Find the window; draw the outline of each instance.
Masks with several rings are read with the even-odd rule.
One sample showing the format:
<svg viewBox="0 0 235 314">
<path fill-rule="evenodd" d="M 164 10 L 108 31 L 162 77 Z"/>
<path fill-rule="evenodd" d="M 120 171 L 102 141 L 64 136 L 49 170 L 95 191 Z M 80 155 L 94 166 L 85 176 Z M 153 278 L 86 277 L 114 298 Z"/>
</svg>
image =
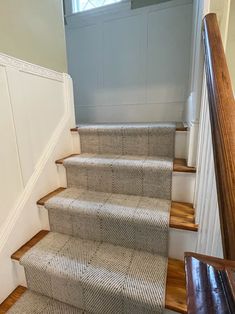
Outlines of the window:
<svg viewBox="0 0 235 314">
<path fill-rule="evenodd" d="M 89 10 L 112 4 L 117 3 L 122 1 L 124 0 L 73 0 L 73 13 L 75 13 Z"/>
</svg>

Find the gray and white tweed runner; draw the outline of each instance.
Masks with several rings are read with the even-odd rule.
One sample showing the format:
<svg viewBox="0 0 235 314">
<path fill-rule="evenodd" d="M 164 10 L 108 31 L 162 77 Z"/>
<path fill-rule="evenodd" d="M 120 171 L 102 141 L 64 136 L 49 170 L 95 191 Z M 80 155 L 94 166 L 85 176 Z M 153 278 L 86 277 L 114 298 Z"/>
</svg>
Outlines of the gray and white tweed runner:
<svg viewBox="0 0 235 314">
<path fill-rule="evenodd" d="M 88 153 L 120 155 L 153 156 L 174 158 L 174 145 L 175 129 L 176 125 L 171 123 L 151 123 L 147 124 L 137 123 L 131 124 L 108 124 L 86 125 L 79 125 L 79 132 L 81 143 L 81 151 L 84 153 Z"/>
<path fill-rule="evenodd" d="M 167 260 L 164 256 L 148 253 L 148 252 L 125 248 L 121 246 L 117 246 L 107 243 L 80 239 L 58 233 L 51 232 L 30 251 L 25 254 L 20 262 L 25 268 L 27 281 L 29 289 L 73 306 L 95 314 L 114 313 L 118 314 L 125 313 L 133 313 L 137 314 L 148 313 L 161 313 L 164 307 L 165 284 L 167 267 Z"/>
<path fill-rule="evenodd" d="M 85 312 L 75 307 L 73 307 L 67 304 L 57 301 L 53 299 L 31 291 L 26 291 L 16 304 L 14 304 L 10 310 L 6 313 L 13 314 L 85 314 Z"/>
<path fill-rule="evenodd" d="M 139 196 L 115 194 L 83 190 L 73 188 L 69 188 L 52 198 L 44 205 L 48 210 L 51 231 L 59 232 L 85 239 L 101 241 L 136 249 L 139 249 L 167 256 L 168 252 L 168 237 L 170 201 L 166 200 Z"/>
<path fill-rule="evenodd" d="M 168 245 L 169 222 L 171 199 L 175 128 L 174 124 L 105 124 L 101 125 L 84 125 L 79 127 L 82 154 L 64 160 L 67 176 L 68 188 L 47 201 L 45 206 L 48 210 L 51 232 L 23 256 L 20 261 L 25 269 L 29 291 L 14 306 L 9 313 L 13 314 L 24 313 L 61 313 L 122 314 L 163 313 L 165 303 Z"/>
<path fill-rule="evenodd" d="M 81 154 L 77 156 L 71 157 L 64 161 L 65 168 L 66 166 L 68 187 L 76 187 L 85 189 L 112 193 L 138 195 L 166 199 L 171 200 L 171 194 L 173 163 L 171 158 L 138 156 L 106 155 Z"/>
</svg>

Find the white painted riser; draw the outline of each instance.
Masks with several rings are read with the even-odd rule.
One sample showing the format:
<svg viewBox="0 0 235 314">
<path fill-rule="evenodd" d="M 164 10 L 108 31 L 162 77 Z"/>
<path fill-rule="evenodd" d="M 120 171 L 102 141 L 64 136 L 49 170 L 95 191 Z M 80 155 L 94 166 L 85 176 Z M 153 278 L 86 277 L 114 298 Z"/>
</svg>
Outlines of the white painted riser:
<svg viewBox="0 0 235 314">
<path fill-rule="evenodd" d="M 175 140 L 175 158 L 182 158 L 187 159 L 187 143 L 188 131 L 176 131 Z"/>
</svg>

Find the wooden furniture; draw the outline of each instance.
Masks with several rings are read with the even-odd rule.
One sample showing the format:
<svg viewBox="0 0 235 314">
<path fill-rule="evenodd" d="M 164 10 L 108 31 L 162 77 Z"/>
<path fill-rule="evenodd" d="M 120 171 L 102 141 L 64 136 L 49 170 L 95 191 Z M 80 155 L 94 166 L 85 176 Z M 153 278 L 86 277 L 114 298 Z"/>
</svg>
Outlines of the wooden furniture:
<svg viewBox="0 0 235 314">
<path fill-rule="evenodd" d="M 235 261 L 226 260 L 193 253 L 185 253 L 186 284 L 188 313 L 189 314 L 235 314 Z"/>
<path fill-rule="evenodd" d="M 217 19 L 215 14 L 208 14 L 204 19 L 203 35 L 205 55 L 205 63 L 207 83 L 211 128 L 215 166 L 216 180 L 217 184 L 218 198 L 224 257 L 228 259 L 235 260 L 235 104 L 232 87 L 222 41 L 218 24 Z"/>
</svg>

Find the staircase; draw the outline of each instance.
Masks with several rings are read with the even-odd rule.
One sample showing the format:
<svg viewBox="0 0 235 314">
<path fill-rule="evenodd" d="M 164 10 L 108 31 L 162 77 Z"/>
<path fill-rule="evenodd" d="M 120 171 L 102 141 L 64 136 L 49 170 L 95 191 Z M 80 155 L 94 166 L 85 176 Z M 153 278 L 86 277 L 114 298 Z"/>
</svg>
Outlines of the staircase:
<svg viewBox="0 0 235 314">
<path fill-rule="evenodd" d="M 11 256 L 24 267 L 28 290 L 19 287 L 21 296 L 13 306 L 4 308 L 11 313 L 162 313 L 167 309 L 186 314 L 185 286 L 183 262 L 175 259 L 183 256 L 184 251 L 192 249 L 197 229 L 190 197 L 182 199 L 182 192 L 178 193 L 180 181 L 184 184 L 180 186 L 180 191 L 186 191 L 195 173 L 195 169 L 188 167 L 176 148 L 176 132 L 185 132 L 185 128 L 179 128 L 174 124 L 127 124 L 85 125 L 71 131 L 79 133 L 81 154 L 69 156 L 55 162 L 66 170 L 67 188 L 59 188 L 38 201 L 38 205 L 48 211 L 50 231 L 42 231 Z M 177 177 L 177 173 L 183 174 L 184 179 Z"/>
</svg>

